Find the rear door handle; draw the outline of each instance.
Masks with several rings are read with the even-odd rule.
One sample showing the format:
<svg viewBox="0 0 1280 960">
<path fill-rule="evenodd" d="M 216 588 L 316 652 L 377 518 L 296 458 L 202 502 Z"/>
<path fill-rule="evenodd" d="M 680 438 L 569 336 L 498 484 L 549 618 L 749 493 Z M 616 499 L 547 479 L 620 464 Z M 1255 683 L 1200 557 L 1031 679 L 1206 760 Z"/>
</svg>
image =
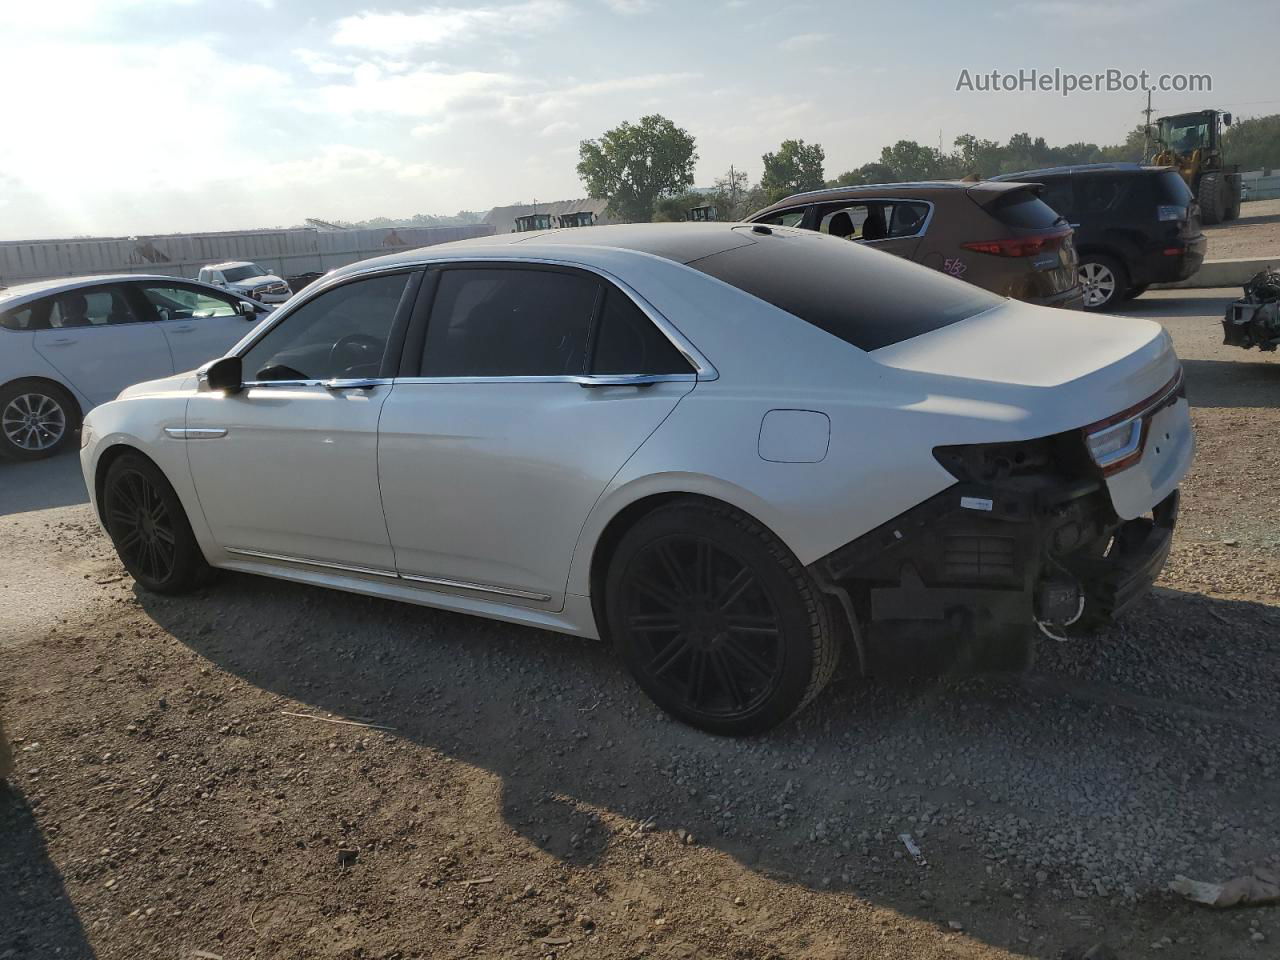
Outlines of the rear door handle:
<svg viewBox="0 0 1280 960">
<path fill-rule="evenodd" d="M 172 328 L 169 332 L 177 334 L 180 333 L 189 333 L 194 331 L 194 327 L 190 324 Z"/>
<path fill-rule="evenodd" d="M 335 378 L 322 381 L 322 385 L 329 390 L 336 391 L 351 389 L 372 389 L 389 381 L 379 378 Z"/>
<path fill-rule="evenodd" d="M 51 346 L 65 346 L 74 344 L 78 342 L 78 338 L 68 337 L 60 337 L 49 341 Z"/>
</svg>

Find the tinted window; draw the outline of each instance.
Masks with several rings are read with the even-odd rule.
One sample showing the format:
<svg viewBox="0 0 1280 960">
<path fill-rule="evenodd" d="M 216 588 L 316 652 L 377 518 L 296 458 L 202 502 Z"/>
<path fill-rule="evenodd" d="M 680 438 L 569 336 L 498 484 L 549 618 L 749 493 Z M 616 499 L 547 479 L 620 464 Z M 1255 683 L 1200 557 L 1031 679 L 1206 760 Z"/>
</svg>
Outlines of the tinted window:
<svg viewBox="0 0 1280 960">
<path fill-rule="evenodd" d="M 253 278 L 254 277 L 267 275 L 267 271 L 255 264 L 229 268 L 221 271 L 224 280 L 228 282 L 237 282 Z"/>
<path fill-rule="evenodd" d="M 121 289 L 114 287 L 98 287 L 75 290 L 56 296 L 52 301 L 49 322 L 52 327 L 59 328 L 128 324 L 138 320 Z"/>
<path fill-rule="evenodd" d="M 1017 228 L 1032 229 L 1048 227 L 1054 225 L 1059 219 L 1059 213 L 1030 190 L 1014 190 L 1002 195 L 990 206 L 989 211 L 1006 226 Z"/>
<path fill-rule="evenodd" d="M 0 314 L 0 326 L 8 329 L 22 331 L 41 329 L 47 329 L 47 311 L 42 303 L 36 303 Z"/>
<path fill-rule="evenodd" d="M 1164 204 L 1185 206 L 1194 199 L 1192 192 L 1180 175 L 1173 171 L 1160 171 L 1154 178 L 1156 191 L 1159 203 Z"/>
<path fill-rule="evenodd" d="M 754 244 L 693 261 L 689 265 L 772 304 L 864 350 L 872 350 L 948 326 L 1004 302 L 1001 298 L 974 286 L 882 252 L 812 234 L 795 234 L 788 236 L 759 237 Z"/>
<path fill-rule="evenodd" d="M 1072 182 L 1070 178 L 1054 178 L 1044 180 L 1044 188 L 1041 194 L 1041 200 L 1058 213 L 1066 217 L 1070 218 L 1075 207 Z"/>
<path fill-rule="evenodd" d="M 1118 210 L 1123 206 L 1134 178 L 1124 176 L 1081 176 L 1076 179 L 1076 199 L 1081 216 L 1097 216 Z"/>
<path fill-rule="evenodd" d="M 243 354 L 244 380 L 319 380 L 378 376 L 392 325 L 409 279 L 410 274 L 393 274 L 351 282 L 321 294 L 296 309 Z"/>
<path fill-rule="evenodd" d="M 421 376 L 548 376 L 584 373 L 587 339 L 601 284 L 587 275 L 566 271 L 508 268 L 445 269 L 440 278 L 425 339 Z"/>
<path fill-rule="evenodd" d="M 233 301 L 193 288 L 157 285 L 142 286 L 142 293 L 155 309 L 159 320 L 184 320 L 234 316 L 239 314 Z"/>
<path fill-rule="evenodd" d="M 772 225 L 794 227 L 799 226 L 804 216 L 806 208 L 802 207 L 778 212 L 753 220 L 753 222 Z"/>
<path fill-rule="evenodd" d="M 671 342 L 627 296 L 612 287 L 606 293 L 595 342 L 591 372 L 599 374 L 673 374 L 693 372 L 688 362 Z"/>
</svg>

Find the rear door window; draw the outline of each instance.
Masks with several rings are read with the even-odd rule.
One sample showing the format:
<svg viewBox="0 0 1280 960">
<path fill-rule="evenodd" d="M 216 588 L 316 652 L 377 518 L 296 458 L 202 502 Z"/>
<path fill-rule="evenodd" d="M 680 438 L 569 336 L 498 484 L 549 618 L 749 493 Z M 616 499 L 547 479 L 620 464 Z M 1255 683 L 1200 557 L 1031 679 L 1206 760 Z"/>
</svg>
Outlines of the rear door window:
<svg viewBox="0 0 1280 960">
<path fill-rule="evenodd" d="M 754 243 L 692 261 L 688 265 L 763 300 L 863 350 L 873 350 L 945 327 L 1003 303 L 1003 299 L 975 286 L 857 244 L 837 242 L 815 233 L 755 237 Z"/>
<path fill-rule="evenodd" d="M 605 292 L 598 329 L 595 334 L 590 373 L 606 375 L 627 374 L 659 375 L 666 374 L 686 374 L 694 372 L 689 363 L 675 346 L 636 305 L 632 300 L 616 288 L 608 287 Z"/>
<path fill-rule="evenodd" d="M 136 315 L 122 289 L 116 286 L 75 289 L 53 298 L 49 321 L 53 328 L 70 328 L 90 326 L 119 325 L 138 322 L 140 318 Z"/>
<path fill-rule="evenodd" d="M 450 268 L 442 272 L 429 318 L 420 371 L 423 377 L 495 377 L 580 375 L 585 372 L 588 338 L 601 286 L 595 278 L 578 272 L 533 268 Z"/>
</svg>

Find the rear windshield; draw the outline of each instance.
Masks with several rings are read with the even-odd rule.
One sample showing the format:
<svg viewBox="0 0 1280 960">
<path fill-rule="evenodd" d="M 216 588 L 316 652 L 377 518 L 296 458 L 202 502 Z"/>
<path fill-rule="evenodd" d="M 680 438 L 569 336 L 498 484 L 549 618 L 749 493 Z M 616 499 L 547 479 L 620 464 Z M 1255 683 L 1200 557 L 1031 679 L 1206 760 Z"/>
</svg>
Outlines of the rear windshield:
<svg viewBox="0 0 1280 960">
<path fill-rule="evenodd" d="M 1160 204 L 1185 206 L 1191 202 L 1194 198 L 1191 190 L 1179 174 L 1171 170 L 1166 170 L 1157 174 L 1155 178 L 1156 191 Z"/>
<path fill-rule="evenodd" d="M 756 242 L 692 261 L 687 265 L 725 282 L 786 311 L 868 352 L 948 326 L 1004 302 L 1000 297 L 962 281 L 883 252 L 867 249 L 853 242 L 810 232 L 779 231 L 773 235 L 751 235 Z"/>
<path fill-rule="evenodd" d="M 1017 190 L 1004 194 L 988 207 L 989 211 L 1006 226 L 1022 229 L 1033 229 L 1051 227 L 1061 219 L 1058 213 L 1030 190 Z"/>
</svg>

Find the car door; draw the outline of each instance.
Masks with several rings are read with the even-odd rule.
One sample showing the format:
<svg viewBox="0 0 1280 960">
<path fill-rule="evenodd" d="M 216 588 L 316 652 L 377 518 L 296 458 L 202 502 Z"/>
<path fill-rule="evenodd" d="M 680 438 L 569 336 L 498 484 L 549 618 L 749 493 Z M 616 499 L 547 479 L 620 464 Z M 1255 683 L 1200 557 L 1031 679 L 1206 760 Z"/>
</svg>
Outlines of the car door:
<svg viewBox="0 0 1280 960">
<path fill-rule="evenodd" d="M 121 284 L 104 284 L 77 288 L 51 296 L 48 329 L 35 330 L 33 342 L 35 350 L 94 406 L 112 400 L 125 388 L 137 383 L 172 375 L 174 368 L 167 342 L 155 323 L 149 322 L 136 311 Z"/>
<path fill-rule="evenodd" d="M 424 283 L 430 318 L 419 316 L 405 351 L 406 366 L 383 410 L 379 444 L 379 471 L 385 513 L 400 576 L 433 590 L 560 610 L 574 544 L 591 507 L 621 466 L 695 385 L 695 370 L 664 329 L 665 323 L 635 295 L 589 272 L 546 265 L 506 263 L 459 265 L 432 271 Z"/>
<path fill-rule="evenodd" d="M 199 391 L 189 401 L 183 437 L 202 510 L 217 542 L 232 555 L 394 576 L 394 563 L 381 507 L 377 473 L 377 422 L 390 390 L 389 365 L 398 362 L 400 343 L 420 274 L 402 269 L 356 277 L 300 302 L 240 352 L 245 383 L 238 393 Z"/>
<path fill-rule="evenodd" d="M 167 341 L 176 371 L 193 370 L 208 361 L 222 356 L 248 333 L 259 318 L 257 314 L 246 316 L 239 305 L 248 302 L 239 298 L 194 285 L 175 282 L 146 281 L 135 284 L 132 289 L 141 297 L 137 309 L 150 313 Z"/>
</svg>

